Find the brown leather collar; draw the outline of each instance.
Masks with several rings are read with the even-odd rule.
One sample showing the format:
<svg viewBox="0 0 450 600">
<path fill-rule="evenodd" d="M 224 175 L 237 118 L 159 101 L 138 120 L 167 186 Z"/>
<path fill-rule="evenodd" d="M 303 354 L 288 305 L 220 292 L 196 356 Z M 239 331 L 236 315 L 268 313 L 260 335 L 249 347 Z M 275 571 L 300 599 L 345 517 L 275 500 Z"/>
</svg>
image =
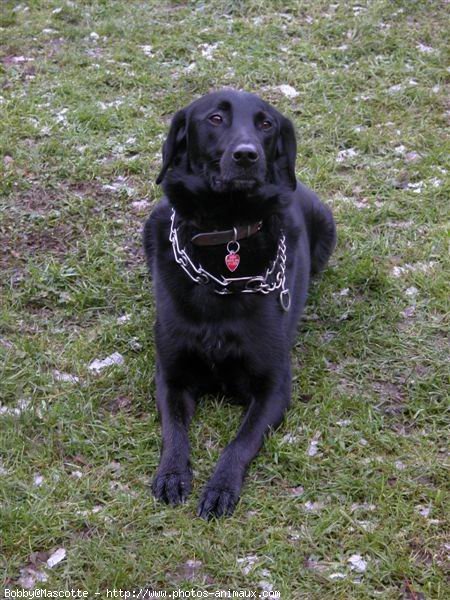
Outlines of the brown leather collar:
<svg viewBox="0 0 450 600">
<path fill-rule="evenodd" d="M 207 232 L 194 235 L 191 239 L 191 241 L 194 245 L 203 246 L 208 246 L 226 244 L 231 241 L 237 241 L 251 236 L 261 230 L 262 226 L 262 221 L 249 225 L 236 227 L 228 230 Z"/>
</svg>

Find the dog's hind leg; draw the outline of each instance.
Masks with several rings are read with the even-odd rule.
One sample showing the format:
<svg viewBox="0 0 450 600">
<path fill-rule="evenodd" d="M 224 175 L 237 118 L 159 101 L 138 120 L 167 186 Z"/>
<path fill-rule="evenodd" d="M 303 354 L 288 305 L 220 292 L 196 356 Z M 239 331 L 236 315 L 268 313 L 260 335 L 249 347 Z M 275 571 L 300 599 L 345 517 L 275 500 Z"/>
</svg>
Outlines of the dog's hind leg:
<svg viewBox="0 0 450 600">
<path fill-rule="evenodd" d="M 326 265 L 333 251 L 336 244 L 336 226 L 330 209 L 320 201 L 316 194 L 303 185 L 299 183 L 298 188 L 300 195 L 300 205 L 303 212 L 307 228 L 310 245 L 311 261 L 311 274 L 314 275 L 320 272 Z"/>
<path fill-rule="evenodd" d="M 314 275 L 321 272 L 326 265 L 336 245 L 336 230 L 334 220 L 330 210 L 323 204 L 319 201 L 319 206 L 315 207 L 312 222 L 312 232 L 310 237 L 311 247 L 311 274 Z"/>
</svg>

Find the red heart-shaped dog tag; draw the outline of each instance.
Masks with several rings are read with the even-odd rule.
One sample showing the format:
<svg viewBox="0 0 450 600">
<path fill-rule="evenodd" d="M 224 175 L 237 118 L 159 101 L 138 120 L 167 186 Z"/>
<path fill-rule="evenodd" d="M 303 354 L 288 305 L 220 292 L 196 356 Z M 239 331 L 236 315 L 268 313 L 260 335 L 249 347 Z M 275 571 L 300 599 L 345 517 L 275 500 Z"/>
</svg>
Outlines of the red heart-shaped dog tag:
<svg viewBox="0 0 450 600">
<path fill-rule="evenodd" d="M 225 258 L 225 263 L 229 271 L 233 272 L 238 268 L 240 261 L 240 256 L 236 253 L 229 253 Z"/>
</svg>

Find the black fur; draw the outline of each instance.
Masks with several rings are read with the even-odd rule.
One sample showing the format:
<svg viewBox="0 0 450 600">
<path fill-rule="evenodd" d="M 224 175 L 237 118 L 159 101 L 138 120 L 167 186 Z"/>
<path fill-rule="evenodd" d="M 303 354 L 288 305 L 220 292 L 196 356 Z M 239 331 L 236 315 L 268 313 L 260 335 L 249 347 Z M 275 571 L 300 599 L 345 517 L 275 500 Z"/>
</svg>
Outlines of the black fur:
<svg viewBox="0 0 450 600">
<path fill-rule="evenodd" d="M 198 399 L 207 393 L 222 393 L 246 404 L 246 412 L 236 437 L 224 450 L 200 500 L 198 514 L 205 518 L 232 513 L 238 500 L 246 469 L 261 447 L 265 434 L 280 423 L 291 399 L 290 349 L 295 339 L 297 325 L 305 303 L 311 274 L 319 272 L 325 265 L 335 245 L 335 225 L 330 211 L 310 189 L 295 180 L 296 141 L 292 123 L 260 98 L 248 93 L 225 90 L 204 96 L 175 115 L 163 151 L 163 166 L 157 182 L 162 182 L 165 196 L 153 211 L 144 228 L 144 244 L 155 291 L 157 315 L 155 330 L 157 353 L 156 380 L 157 405 L 161 417 L 163 444 L 159 467 L 153 482 L 153 493 L 157 498 L 174 505 L 184 501 L 191 489 L 191 472 L 188 427 Z M 287 247 L 286 284 L 290 290 L 291 306 L 288 312 L 282 310 L 279 299 L 280 290 L 268 293 L 217 295 L 211 283 L 204 285 L 193 282 L 175 261 L 169 235 L 172 206 L 176 209 L 180 242 L 195 264 L 200 264 L 211 274 L 237 277 L 263 274 L 276 255 L 280 234 L 284 232 Z M 241 263 L 234 274 L 229 273 L 224 263 L 226 245 L 200 247 L 192 244 L 190 239 L 197 233 L 254 223 L 263 220 L 262 230 L 240 242 Z M 249 164 L 236 161 L 236 149 L 241 144 L 250 145 L 258 159 Z"/>
</svg>

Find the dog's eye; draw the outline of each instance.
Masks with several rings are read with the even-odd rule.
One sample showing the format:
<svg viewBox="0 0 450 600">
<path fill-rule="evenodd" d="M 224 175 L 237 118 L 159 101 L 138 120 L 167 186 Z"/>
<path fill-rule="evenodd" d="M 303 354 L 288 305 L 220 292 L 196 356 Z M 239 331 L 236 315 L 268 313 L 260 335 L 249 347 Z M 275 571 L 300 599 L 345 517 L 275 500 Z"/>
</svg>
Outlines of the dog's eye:
<svg viewBox="0 0 450 600">
<path fill-rule="evenodd" d="M 209 117 L 209 121 L 213 124 L 215 125 L 219 125 L 223 122 L 223 118 L 222 117 L 220 114 L 214 114 Z"/>
<path fill-rule="evenodd" d="M 272 122 L 266 119 L 261 122 L 261 129 L 265 130 L 269 130 L 272 126 Z"/>
</svg>

